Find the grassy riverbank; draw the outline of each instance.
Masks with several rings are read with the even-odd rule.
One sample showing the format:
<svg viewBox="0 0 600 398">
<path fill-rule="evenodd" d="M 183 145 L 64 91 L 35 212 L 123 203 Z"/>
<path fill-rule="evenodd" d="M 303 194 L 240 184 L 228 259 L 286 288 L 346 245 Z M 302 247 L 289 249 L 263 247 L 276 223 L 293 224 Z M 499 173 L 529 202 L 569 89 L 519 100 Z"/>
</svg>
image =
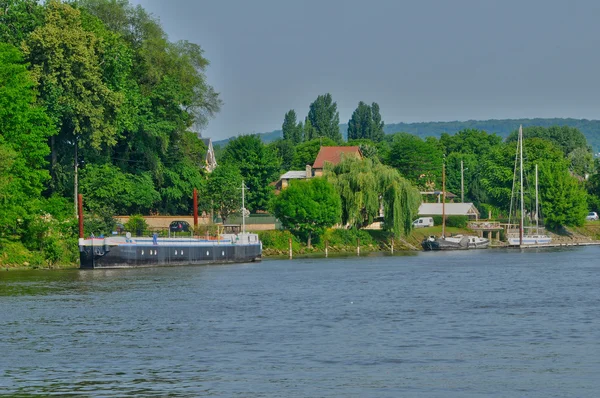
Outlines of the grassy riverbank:
<svg viewBox="0 0 600 398">
<path fill-rule="evenodd" d="M 289 239 L 292 240 L 293 255 L 324 254 L 325 250 L 325 242 L 327 242 L 328 252 L 332 254 L 355 253 L 359 244 L 361 253 L 378 252 L 389 252 L 393 241 L 394 251 L 410 251 L 421 250 L 420 242 L 426 237 L 431 235 L 440 236 L 442 230 L 441 226 L 414 229 L 409 236 L 400 238 L 396 237 L 392 240 L 392 235 L 386 231 L 368 230 L 357 230 L 331 229 L 326 231 L 322 237 L 314 238 L 311 247 L 287 231 L 275 230 L 258 232 L 263 243 L 263 257 L 287 256 L 289 252 Z M 78 268 L 79 264 L 75 261 L 65 262 L 58 262 L 51 265 L 43 262 L 41 256 L 35 256 L 35 253 L 23 250 L 21 255 L 15 255 L 14 252 L 20 253 L 19 248 L 12 247 L 13 251 L 12 262 L 7 262 L 7 256 L 0 256 L 0 270 L 59 269 Z M 576 243 L 596 241 L 600 240 L 600 221 L 588 222 L 581 227 L 575 227 L 561 230 L 557 233 L 551 233 L 554 242 L 567 243 Z M 446 235 L 471 234 L 474 232 L 464 228 L 446 227 Z"/>
<path fill-rule="evenodd" d="M 361 253 L 381 251 L 391 251 L 392 241 L 395 251 L 421 250 L 420 242 L 427 236 L 441 234 L 441 226 L 416 229 L 407 237 L 393 237 L 389 232 L 374 230 L 333 229 L 327 230 L 323 236 L 313 241 L 311 247 L 307 247 L 307 242 L 299 240 L 288 231 L 263 231 L 259 233 L 263 246 L 263 257 L 289 255 L 289 239 L 292 239 L 292 248 L 293 254 L 301 254 L 324 253 L 326 241 L 329 253 L 354 253 L 359 245 Z M 467 229 L 447 227 L 446 234 L 470 233 Z"/>
</svg>

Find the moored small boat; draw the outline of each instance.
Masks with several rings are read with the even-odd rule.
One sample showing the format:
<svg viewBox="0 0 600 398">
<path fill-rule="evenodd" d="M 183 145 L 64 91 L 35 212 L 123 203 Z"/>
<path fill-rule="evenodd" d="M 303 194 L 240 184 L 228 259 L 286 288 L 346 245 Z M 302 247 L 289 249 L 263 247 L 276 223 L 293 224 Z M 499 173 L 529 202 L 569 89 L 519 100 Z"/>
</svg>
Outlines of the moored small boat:
<svg viewBox="0 0 600 398">
<path fill-rule="evenodd" d="M 481 249 L 489 248 L 489 239 L 471 235 L 456 235 L 449 237 L 435 237 L 433 236 L 427 237 L 422 241 L 421 245 L 425 251 L 442 250 L 458 250 Z"/>
</svg>

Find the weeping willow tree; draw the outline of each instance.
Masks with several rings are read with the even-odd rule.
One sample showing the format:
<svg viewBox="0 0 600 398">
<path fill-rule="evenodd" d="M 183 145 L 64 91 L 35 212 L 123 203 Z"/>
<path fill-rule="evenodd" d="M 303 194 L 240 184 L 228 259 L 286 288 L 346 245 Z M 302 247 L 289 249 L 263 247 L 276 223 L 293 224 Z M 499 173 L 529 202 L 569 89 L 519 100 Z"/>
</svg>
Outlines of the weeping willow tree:
<svg viewBox="0 0 600 398">
<path fill-rule="evenodd" d="M 374 162 L 370 159 L 359 159 L 355 157 L 346 157 L 337 165 L 327 165 L 325 174 L 330 182 L 332 182 L 340 194 L 342 202 L 342 223 L 361 228 L 371 224 L 378 215 L 382 206 L 384 213 L 384 229 L 400 236 L 410 233 L 413 219 L 417 216 L 421 199 L 419 191 L 393 168 Z"/>
</svg>

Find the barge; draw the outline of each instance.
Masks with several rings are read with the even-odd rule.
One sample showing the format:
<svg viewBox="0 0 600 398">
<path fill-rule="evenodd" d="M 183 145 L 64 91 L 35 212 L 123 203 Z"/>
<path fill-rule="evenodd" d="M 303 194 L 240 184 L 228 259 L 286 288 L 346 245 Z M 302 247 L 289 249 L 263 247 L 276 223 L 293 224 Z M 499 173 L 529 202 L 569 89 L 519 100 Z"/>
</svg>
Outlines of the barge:
<svg viewBox="0 0 600 398">
<path fill-rule="evenodd" d="M 259 239 L 257 234 L 249 233 L 240 233 L 238 234 L 222 234 L 214 239 L 208 239 L 192 237 L 160 238 L 155 235 L 151 237 L 132 238 L 129 234 L 124 237 L 115 237 L 79 239 L 80 263 L 80 268 L 85 269 L 121 268 L 205 264 L 238 263 L 260 261 L 262 257 L 262 243 Z"/>
</svg>

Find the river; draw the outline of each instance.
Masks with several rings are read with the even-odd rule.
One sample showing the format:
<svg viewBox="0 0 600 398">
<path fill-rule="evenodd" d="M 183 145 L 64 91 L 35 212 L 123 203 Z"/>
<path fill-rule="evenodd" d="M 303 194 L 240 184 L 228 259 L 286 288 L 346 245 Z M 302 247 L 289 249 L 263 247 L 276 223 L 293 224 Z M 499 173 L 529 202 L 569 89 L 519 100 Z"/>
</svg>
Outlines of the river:
<svg viewBox="0 0 600 398">
<path fill-rule="evenodd" d="M 116 270 L 0 272 L 0 395 L 148 396 L 299 397 L 397 397 L 401 396 L 456 397 L 488 396 L 509 397 L 594 397 L 600 389 L 600 247 L 523 251 L 502 249 L 405 255 L 271 260 L 249 264 Z"/>
</svg>

